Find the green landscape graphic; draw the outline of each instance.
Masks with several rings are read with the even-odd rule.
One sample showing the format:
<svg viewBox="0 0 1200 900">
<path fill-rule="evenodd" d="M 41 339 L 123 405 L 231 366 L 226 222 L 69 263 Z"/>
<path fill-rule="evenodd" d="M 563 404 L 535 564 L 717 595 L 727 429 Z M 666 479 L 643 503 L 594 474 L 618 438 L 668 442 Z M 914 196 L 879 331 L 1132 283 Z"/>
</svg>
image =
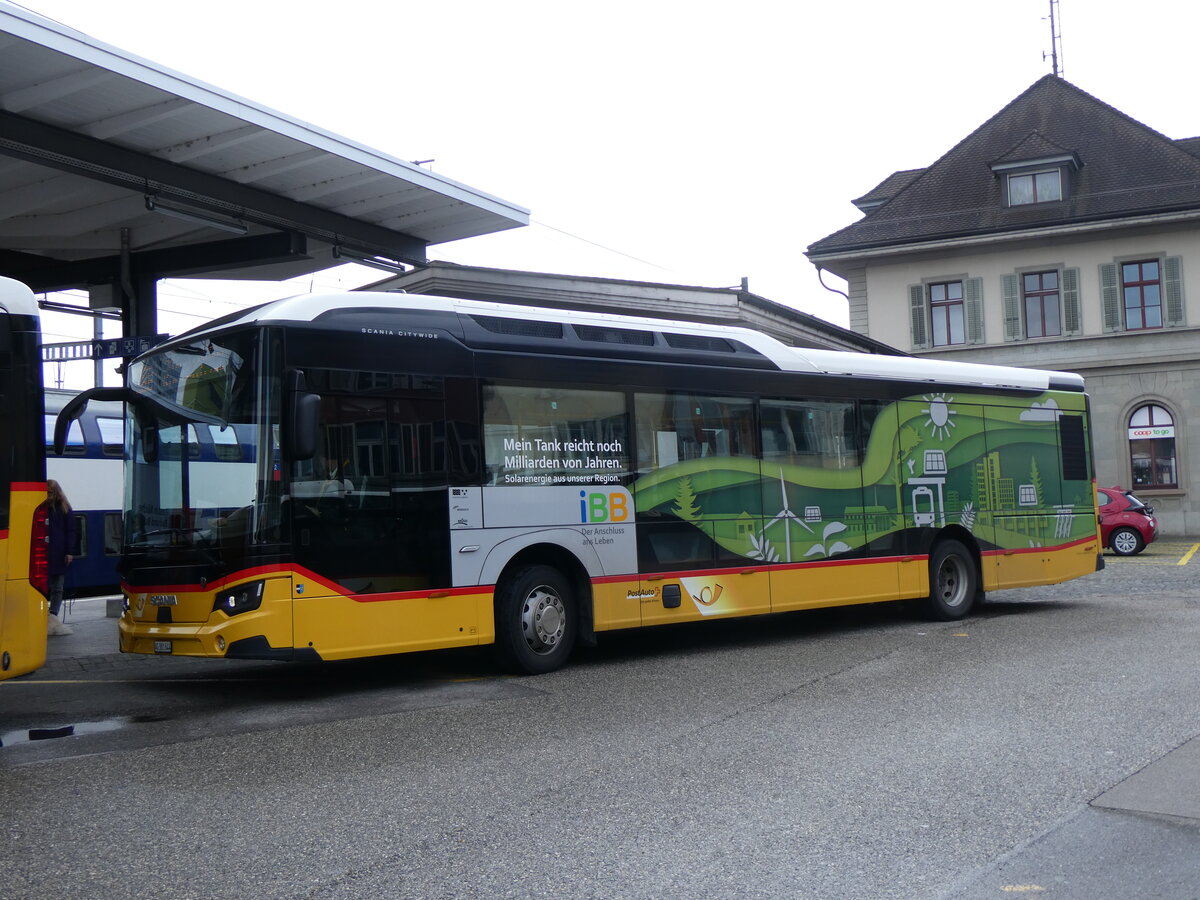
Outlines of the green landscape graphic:
<svg viewBox="0 0 1200 900">
<path fill-rule="evenodd" d="M 949 389 L 907 398 L 885 406 L 876 417 L 857 466 L 833 468 L 781 459 L 711 456 L 672 463 L 637 479 L 632 488 L 639 520 L 668 519 L 690 523 L 720 547 L 724 554 L 765 562 L 801 562 L 868 555 L 893 546 L 900 533 L 959 526 L 970 532 L 983 550 L 1058 546 L 1095 535 L 1091 480 L 1065 480 L 1060 445 L 1060 416 L 1084 416 L 1084 395 L 1048 393 L 1031 399 L 972 394 L 959 398 Z"/>
</svg>

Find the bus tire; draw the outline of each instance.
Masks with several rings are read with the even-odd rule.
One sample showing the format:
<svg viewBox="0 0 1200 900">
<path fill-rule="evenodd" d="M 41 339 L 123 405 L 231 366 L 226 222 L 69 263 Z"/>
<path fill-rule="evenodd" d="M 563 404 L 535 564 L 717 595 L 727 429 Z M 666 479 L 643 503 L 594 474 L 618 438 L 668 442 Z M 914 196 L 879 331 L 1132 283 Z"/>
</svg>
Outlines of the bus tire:
<svg viewBox="0 0 1200 900">
<path fill-rule="evenodd" d="M 573 648 L 578 630 L 577 606 L 569 580 L 555 568 L 544 565 L 533 565 L 518 569 L 502 577 L 495 590 L 495 648 L 498 661 L 505 669 L 527 674 L 540 674 L 552 671 L 565 663 Z"/>
<path fill-rule="evenodd" d="M 938 621 L 953 621 L 961 619 L 969 614 L 975 603 L 979 589 L 978 572 L 973 554 L 961 542 L 954 540 L 945 540 L 938 543 L 931 554 L 929 567 L 930 593 L 926 601 L 924 611 L 929 618 Z"/>
</svg>

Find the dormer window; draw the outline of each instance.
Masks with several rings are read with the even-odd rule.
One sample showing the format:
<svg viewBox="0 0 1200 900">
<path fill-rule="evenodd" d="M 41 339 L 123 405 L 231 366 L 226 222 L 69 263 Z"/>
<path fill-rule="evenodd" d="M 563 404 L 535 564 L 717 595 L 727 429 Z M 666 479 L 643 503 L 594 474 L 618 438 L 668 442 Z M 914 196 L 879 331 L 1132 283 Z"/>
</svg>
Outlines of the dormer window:
<svg viewBox="0 0 1200 900">
<path fill-rule="evenodd" d="M 990 168 L 997 177 L 1001 191 L 1001 201 L 1004 206 L 1011 208 L 1058 202 L 1070 197 L 1072 180 L 1083 164 L 1075 153 L 1065 153 L 1060 155 L 1046 155 L 1035 158 L 1024 157 L 1008 158 L 991 163 Z"/>
<path fill-rule="evenodd" d="M 1012 174 L 1008 175 L 1008 206 L 1016 206 L 1034 204 L 1061 200 L 1063 198 L 1061 169 L 1056 169 L 1032 173 Z"/>
</svg>

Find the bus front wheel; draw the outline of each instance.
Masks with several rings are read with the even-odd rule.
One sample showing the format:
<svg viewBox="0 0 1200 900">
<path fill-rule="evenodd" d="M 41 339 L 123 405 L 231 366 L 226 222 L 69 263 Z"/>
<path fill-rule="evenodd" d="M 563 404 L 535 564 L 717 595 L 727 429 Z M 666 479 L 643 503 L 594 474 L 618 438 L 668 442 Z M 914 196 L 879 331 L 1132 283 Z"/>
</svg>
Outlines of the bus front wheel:
<svg viewBox="0 0 1200 900">
<path fill-rule="evenodd" d="M 978 575 L 973 555 L 962 543 L 952 540 L 946 540 L 937 544 L 930 558 L 930 593 L 925 606 L 928 617 L 940 621 L 954 621 L 965 617 L 972 610 L 978 591 Z"/>
<path fill-rule="evenodd" d="M 496 655 L 501 665 L 508 670 L 538 675 L 561 667 L 571 653 L 577 633 L 577 608 L 569 580 L 555 568 L 543 565 L 535 565 L 520 569 L 503 578 L 497 586 L 495 594 Z"/>
</svg>

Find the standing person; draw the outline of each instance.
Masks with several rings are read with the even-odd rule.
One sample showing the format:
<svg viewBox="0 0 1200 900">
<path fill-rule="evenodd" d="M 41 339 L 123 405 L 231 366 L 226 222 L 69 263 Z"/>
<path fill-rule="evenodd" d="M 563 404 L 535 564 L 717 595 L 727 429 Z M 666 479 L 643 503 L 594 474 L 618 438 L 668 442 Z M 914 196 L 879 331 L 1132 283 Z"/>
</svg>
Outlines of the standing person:
<svg viewBox="0 0 1200 900">
<path fill-rule="evenodd" d="M 47 532 L 47 563 L 49 579 L 49 605 L 48 635 L 69 635 L 74 631 L 60 619 L 66 571 L 73 559 L 72 555 L 77 543 L 76 523 L 69 503 L 57 481 L 47 480 L 48 527 Z"/>
</svg>

